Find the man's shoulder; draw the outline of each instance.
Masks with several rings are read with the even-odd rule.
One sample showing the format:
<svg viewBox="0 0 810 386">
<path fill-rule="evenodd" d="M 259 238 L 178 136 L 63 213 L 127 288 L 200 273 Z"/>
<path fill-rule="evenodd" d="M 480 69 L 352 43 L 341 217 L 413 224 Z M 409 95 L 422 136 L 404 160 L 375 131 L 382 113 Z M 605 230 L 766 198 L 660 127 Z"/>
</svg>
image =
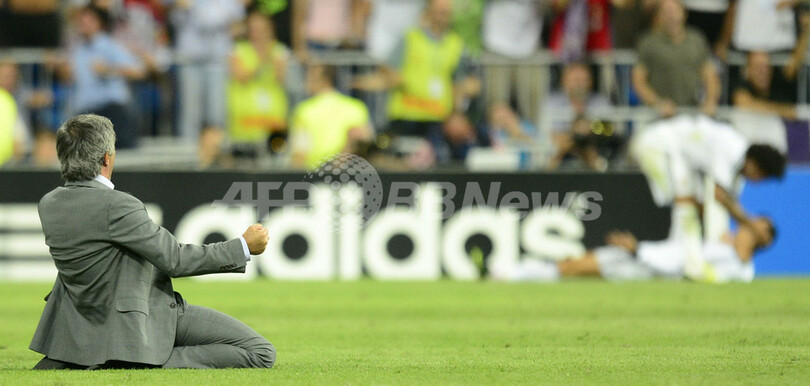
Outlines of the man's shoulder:
<svg viewBox="0 0 810 386">
<path fill-rule="evenodd" d="M 664 39 L 663 34 L 659 31 L 650 31 L 643 34 L 640 38 L 637 44 L 637 51 L 648 50 L 657 47 L 664 44 Z"/>
<path fill-rule="evenodd" d="M 695 28 L 690 26 L 685 27 L 686 38 L 687 42 L 691 42 L 691 44 L 698 43 L 706 43 L 706 39 L 704 34 L 699 30 Z"/>
<path fill-rule="evenodd" d="M 56 188 L 43 196 L 39 204 L 41 208 L 54 204 L 67 204 L 72 205 L 78 200 L 85 200 L 91 202 L 95 205 L 106 203 L 117 204 L 142 204 L 139 200 L 130 194 L 105 187 L 98 187 L 94 186 L 89 182 L 77 184 L 68 184 Z"/>
<path fill-rule="evenodd" d="M 368 110 L 366 104 L 361 100 L 338 92 L 338 100 L 343 104 L 344 104 L 346 108 L 350 108 L 360 112 L 367 112 Z"/>
</svg>

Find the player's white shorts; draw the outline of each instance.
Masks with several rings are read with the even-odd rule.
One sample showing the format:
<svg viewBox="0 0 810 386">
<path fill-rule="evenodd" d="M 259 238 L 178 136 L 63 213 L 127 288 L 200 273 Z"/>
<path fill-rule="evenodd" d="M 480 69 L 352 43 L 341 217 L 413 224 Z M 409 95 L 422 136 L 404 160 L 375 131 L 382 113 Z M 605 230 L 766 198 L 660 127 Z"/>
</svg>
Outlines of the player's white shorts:
<svg viewBox="0 0 810 386">
<path fill-rule="evenodd" d="M 700 176 L 691 169 L 677 148 L 678 139 L 670 138 L 674 133 L 665 125 L 661 124 L 650 128 L 638 134 L 633 140 L 630 146 L 630 153 L 639 165 L 648 182 L 654 200 L 657 205 L 662 207 L 671 205 L 676 197 L 699 197 Z"/>
</svg>

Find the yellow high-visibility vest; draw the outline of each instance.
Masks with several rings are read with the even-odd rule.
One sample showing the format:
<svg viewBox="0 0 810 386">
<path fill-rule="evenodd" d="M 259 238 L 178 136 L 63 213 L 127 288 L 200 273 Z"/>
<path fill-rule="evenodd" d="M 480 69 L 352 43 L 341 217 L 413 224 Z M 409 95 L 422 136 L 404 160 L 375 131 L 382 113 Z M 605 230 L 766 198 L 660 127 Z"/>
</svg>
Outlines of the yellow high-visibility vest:
<svg viewBox="0 0 810 386">
<path fill-rule="evenodd" d="M 259 71 L 258 76 L 250 82 L 242 83 L 232 79 L 228 84 L 229 134 L 232 141 L 238 143 L 251 143 L 265 140 L 271 132 L 281 129 L 285 129 L 287 125 L 288 103 L 286 94 L 280 82 L 276 77 L 272 63 L 261 63 L 258 53 L 249 42 L 240 42 L 235 45 L 233 54 L 248 71 Z M 286 49 L 278 42 L 271 49 L 271 57 L 286 55 Z"/>
<path fill-rule="evenodd" d="M 17 117 L 17 107 L 13 97 L 5 90 L 0 88 L 0 166 L 12 158 L 14 147 L 14 134 Z"/>
<path fill-rule="evenodd" d="M 296 107 L 291 120 L 291 140 L 305 150 L 305 154 L 307 167 L 316 167 L 328 157 L 339 153 L 345 148 L 348 141 L 348 134 L 352 129 L 363 128 L 370 125 L 370 117 L 366 105 L 360 100 L 333 91 L 314 96 L 302 102 Z"/>
<path fill-rule="evenodd" d="M 395 90 L 389 101 L 389 117 L 393 120 L 424 121 L 441 121 L 448 117 L 452 111 L 453 105 L 453 75 L 457 68 L 461 59 L 463 51 L 463 41 L 458 35 L 452 32 L 445 33 L 440 41 L 433 40 L 420 28 L 413 28 L 406 33 L 405 38 L 402 68 L 400 69 L 403 83 L 399 88 Z"/>
</svg>

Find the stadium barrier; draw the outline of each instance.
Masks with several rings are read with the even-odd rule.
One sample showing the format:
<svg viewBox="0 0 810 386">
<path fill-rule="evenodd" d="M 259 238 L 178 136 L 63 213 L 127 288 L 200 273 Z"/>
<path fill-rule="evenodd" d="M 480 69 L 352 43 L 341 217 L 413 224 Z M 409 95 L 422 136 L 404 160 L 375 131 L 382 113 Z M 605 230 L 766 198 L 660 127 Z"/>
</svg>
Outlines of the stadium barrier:
<svg viewBox="0 0 810 386">
<path fill-rule="evenodd" d="M 623 126 L 639 121 L 633 107 L 639 103 L 632 89 L 631 70 L 637 59 L 636 51 L 616 49 L 606 53 L 592 53 L 587 61 L 594 66 L 597 83 L 595 87 L 600 93 L 611 96 L 616 107 L 635 112 L 631 115 L 620 113 L 588 115 L 595 118 L 613 121 L 623 132 Z M 21 74 L 25 84 L 57 90 L 57 104 L 41 112 L 39 119 L 55 127 L 68 118 L 73 110 L 69 88 L 59 87 L 54 75 L 46 64 L 55 52 L 37 48 L 23 49 L 6 49 L 2 56 L 21 65 Z M 138 107 L 144 126 L 153 129 L 153 135 L 170 136 L 173 132 L 173 122 L 176 118 L 169 107 L 175 104 L 172 88 L 176 86 L 176 73 L 171 69 L 160 86 L 147 82 L 135 82 L 133 86 L 135 98 L 134 105 Z M 541 50 L 529 57 L 521 59 L 506 58 L 495 54 L 485 53 L 473 60 L 474 70 L 482 80 L 485 90 L 488 84 L 486 68 L 503 66 L 523 68 L 535 68 L 539 70 L 539 79 L 523 80 L 541 82 L 541 100 L 545 100 L 558 82 L 563 61 L 549 50 Z M 371 72 L 379 63 L 362 51 L 345 50 L 318 54 L 319 61 L 337 66 L 337 83 L 342 90 L 348 91 L 354 75 Z M 745 56 L 738 52 L 730 52 L 726 62 L 718 65 L 722 88 L 720 105 L 728 105 L 738 75 L 745 65 Z M 382 128 L 388 125 L 386 93 L 357 92 L 355 96 L 361 98 L 369 108 L 375 127 Z M 303 85 L 303 66 L 292 58 L 290 64 L 286 86 L 292 106 L 306 97 Z M 810 72 L 807 65 L 801 65 L 796 84 L 796 98 L 799 105 L 808 105 L 808 93 L 810 82 Z M 559 113 L 563 117 L 570 116 L 570 111 L 545 111 L 540 120 L 531 124 L 536 124 L 541 133 L 550 133 L 551 123 Z M 772 55 L 771 62 L 774 66 L 784 66 L 788 61 L 791 55 L 783 53 Z M 181 59 L 172 59 L 173 68 L 183 63 Z M 160 94 L 160 102 L 154 99 Z M 644 113 L 646 109 L 640 108 L 639 112 Z M 728 114 L 720 113 L 725 118 Z"/>
<path fill-rule="evenodd" d="M 129 192 L 146 203 L 150 216 L 176 235 L 181 242 L 204 243 L 237 237 L 250 224 L 260 219 L 272 232 L 266 253 L 254 257 L 246 275 L 212 275 L 212 279 L 247 279 L 263 276 L 279 279 L 351 280 L 366 276 L 382 280 L 435 280 L 444 276 L 467 281 L 480 276 L 470 256 L 485 257 L 490 267 L 526 257 L 560 259 L 581 253 L 584 249 L 600 245 L 605 234 L 612 229 L 627 229 L 644 239 L 662 239 L 668 230 L 669 212 L 655 207 L 643 177 L 637 173 L 592 174 L 588 173 L 543 174 L 529 173 L 469 173 L 447 172 L 403 174 L 376 173 L 344 170 L 331 176 L 341 180 L 357 175 L 369 180 L 351 188 L 315 174 L 294 173 L 182 172 L 115 172 L 116 189 Z M 57 172 L 0 171 L 0 280 L 50 280 L 56 275 L 38 220 L 37 203 L 42 196 L 62 183 Z"/>
<path fill-rule="evenodd" d="M 643 177 L 637 173 L 592 174 L 588 173 L 474 173 L 440 172 L 416 174 L 381 173 L 373 186 L 360 184 L 360 193 L 333 186 L 304 173 L 172 172 L 120 171 L 115 174 L 116 189 L 129 192 L 144 201 L 151 218 L 177 235 L 181 242 L 204 243 L 238 236 L 248 224 L 259 219 L 270 228 L 272 239 L 265 254 L 255 257 L 246 275 L 213 275 L 214 279 L 249 279 L 262 276 L 280 279 L 355 279 L 365 275 L 377 279 L 474 279 L 479 276 L 469 257 L 476 255 L 487 256 L 490 264 L 504 264 L 514 259 L 539 257 L 558 259 L 601 244 L 606 233 L 614 228 L 635 232 L 640 239 L 661 239 L 667 235 L 669 212 L 654 206 Z M 40 226 L 36 204 L 43 195 L 62 183 L 57 172 L 0 171 L 0 280 L 50 280 L 56 275 Z M 810 167 L 790 167 L 785 180 L 746 185 L 740 201 L 751 213 L 771 215 L 779 230 L 776 244 L 756 257 L 757 275 L 810 275 L 806 234 L 810 205 L 805 196 L 810 189 Z M 340 207 L 357 202 L 357 193 L 377 198 L 377 203 L 341 215 Z"/>
</svg>

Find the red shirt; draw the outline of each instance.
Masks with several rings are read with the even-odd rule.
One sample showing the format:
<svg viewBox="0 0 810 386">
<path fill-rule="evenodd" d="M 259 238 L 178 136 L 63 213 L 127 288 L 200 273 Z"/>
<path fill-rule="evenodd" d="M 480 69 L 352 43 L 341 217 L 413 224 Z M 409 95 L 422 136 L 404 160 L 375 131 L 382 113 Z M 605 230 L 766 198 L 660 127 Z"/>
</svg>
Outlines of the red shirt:
<svg viewBox="0 0 810 386">
<path fill-rule="evenodd" d="M 610 50 L 612 47 L 612 37 L 610 22 L 610 0 L 588 0 L 588 31 L 586 43 L 586 51 L 593 51 Z M 562 12 L 554 19 L 550 35 L 550 48 L 555 52 L 560 52 L 562 48 L 565 18 L 566 14 Z"/>
</svg>

